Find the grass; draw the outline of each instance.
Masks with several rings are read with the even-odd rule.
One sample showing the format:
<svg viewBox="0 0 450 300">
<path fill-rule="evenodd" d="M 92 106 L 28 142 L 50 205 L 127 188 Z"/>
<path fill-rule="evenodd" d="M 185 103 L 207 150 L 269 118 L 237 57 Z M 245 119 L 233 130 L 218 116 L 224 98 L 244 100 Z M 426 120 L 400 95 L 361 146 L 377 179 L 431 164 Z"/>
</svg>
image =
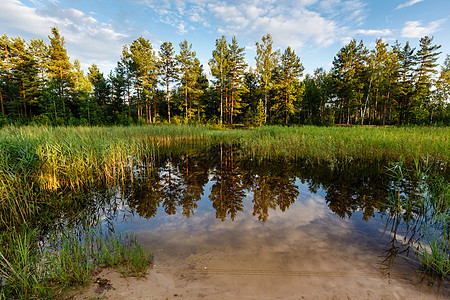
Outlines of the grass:
<svg viewBox="0 0 450 300">
<path fill-rule="evenodd" d="M 58 297 L 77 287 L 86 286 L 90 281 L 96 269 L 100 267 L 105 268 L 109 267 L 116 268 L 125 276 L 144 277 L 153 256 L 150 252 L 137 243 L 135 235 L 129 234 L 124 235 L 116 234 L 102 235 L 99 230 L 92 230 L 80 236 L 75 230 L 62 233 L 54 233 L 45 240 L 41 240 L 36 230 L 28 229 L 22 231 L 3 234 L 0 241 L 2 245 L 8 244 L 0 254 L 0 275 L 4 281 L 1 287 L 1 296 L 7 298 L 18 298 L 22 299 Z"/>
<path fill-rule="evenodd" d="M 440 176 L 435 176 L 427 166 L 427 162 L 424 163 L 425 168 L 422 168 L 418 162 L 416 162 L 413 169 L 405 169 L 401 162 L 393 164 L 390 170 L 394 183 L 389 205 L 389 212 L 391 216 L 402 221 L 415 231 L 410 236 L 417 236 L 417 240 L 419 245 L 415 252 L 419 259 L 421 269 L 427 273 L 441 277 L 447 277 L 450 273 L 450 184 Z"/>
<path fill-rule="evenodd" d="M 450 158 L 450 128 L 414 127 L 399 128 L 395 127 L 316 127 L 312 126 L 296 127 L 288 127 L 270 126 L 250 131 L 240 138 L 240 142 L 243 149 L 256 155 L 271 156 L 279 156 L 293 158 L 308 158 L 323 163 L 344 162 L 350 162 L 354 160 L 370 160 L 397 161 L 401 158 L 410 163 L 428 156 L 433 163 L 443 163 L 447 165 Z"/>
</svg>

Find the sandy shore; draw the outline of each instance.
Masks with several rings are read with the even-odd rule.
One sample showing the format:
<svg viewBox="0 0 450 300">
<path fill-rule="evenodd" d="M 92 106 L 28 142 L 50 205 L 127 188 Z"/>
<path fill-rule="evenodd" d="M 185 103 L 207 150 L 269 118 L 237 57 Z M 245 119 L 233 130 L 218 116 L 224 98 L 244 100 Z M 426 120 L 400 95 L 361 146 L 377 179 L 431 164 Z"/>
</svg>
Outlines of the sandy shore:
<svg viewBox="0 0 450 300">
<path fill-rule="evenodd" d="M 255 260 L 262 256 L 248 257 L 243 260 L 224 257 L 218 253 L 215 257 L 211 254 L 196 254 L 184 257 L 185 263 L 176 260 L 166 261 L 166 256 L 162 255 L 162 260 L 156 260 L 154 268 L 150 269 L 146 277 L 141 279 L 131 278 L 124 278 L 114 270 L 104 270 L 96 277 L 109 280 L 111 289 L 99 290 L 99 284 L 92 282 L 88 288 L 79 292 L 73 299 L 450 299 L 449 282 L 443 283 L 439 288 L 437 285 L 417 284 L 417 279 L 398 275 L 389 277 L 373 268 L 361 266 L 356 263 L 344 269 L 331 271 L 333 267 L 319 264 L 316 268 L 295 263 L 288 254 L 282 255 L 271 264 L 267 264 L 264 268 L 254 269 Z M 175 267 L 174 263 L 180 264 Z"/>
<path fill-rule="evenodd" d="M 323 198 L 314 194 L 294 203 L 287 212 L 273 211 L 268 221 L 264 223 L 255 220 L 251 211 L 244 211 L 236 220 L 223 222 L 216 220 L 214 214 L 200 211 L 190 218 L 179 215 L 173 216 L 161 215 L 160 219 L 135 219 L 125 224 L 122 229 L 135 232 L 140 243 L 154 252 L 154 264 L 145 279 L 123 278 L 113 270 L 105 270 L 97 276 L 110 281 L 112 289 L 97 293 L 98 283 L 92 283 L 89 288 L 78 294 L 74 299 L 301 299 L 450 299 L 450 284 L 448 280 L 440 284 L 431 282 L 424 275 L 417 272 L 418 266 L 413 257 L 404 257 L 394 237 L 383 231 L 386 221 L 378 218 L 366 223 L 357 213 L 350 219 L 341 219 L 330 212 Z"/>
</svg>

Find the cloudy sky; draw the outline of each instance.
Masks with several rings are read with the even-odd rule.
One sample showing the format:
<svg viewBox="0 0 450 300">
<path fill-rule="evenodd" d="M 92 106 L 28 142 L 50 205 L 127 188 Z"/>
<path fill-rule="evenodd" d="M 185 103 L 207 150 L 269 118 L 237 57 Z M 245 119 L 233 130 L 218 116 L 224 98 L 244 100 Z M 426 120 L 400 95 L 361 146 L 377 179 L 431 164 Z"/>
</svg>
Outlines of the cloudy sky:
<svg viewBox="0 0 450 300">
<path fill-rule="evenodd" d="M 329 69 L 333 58 L 342 46 L 352 38 L 361 39 L 371 49 L 377 38 L 383 38 L 391 44 L 397 39 L 402 42 L 409 41 L 416 47 L 420 38 L 426 35 L 434 36 L 434 43 L 442 45 L 441 63 L 450 50 L 450 0 L 444 0 L 246 0 L 212 1 L 202 0 L 110 0 L 0 0 L 0 33 L 12 37 L 19 35 L 24 39 L 41 38 L 48 42 L 51 26 L 58 26 L 66 41 L 66 46 L 72 61 L 77 57 L 85 70 L 91 63 L 96 63 L 106 73 L 113 69 L 120 57 L 122 46 L 141 36 L 149 39 L 156 49 L 165 40 L 177 45 L 186 38 L 192 44 L 201 62 L 206 65 L 209 60 L 217 38 L 225 35 L 230 39 L 235 34 L 240 45 L 246 47 L 247 63 L 254 65 L 255 41 L 260 41 L 262 36 L 269 32 L 272 36 L 276 47 L 283 50 L 290 45 L 300 57 L 308 73 L 319 67 Z"/>
</svg>

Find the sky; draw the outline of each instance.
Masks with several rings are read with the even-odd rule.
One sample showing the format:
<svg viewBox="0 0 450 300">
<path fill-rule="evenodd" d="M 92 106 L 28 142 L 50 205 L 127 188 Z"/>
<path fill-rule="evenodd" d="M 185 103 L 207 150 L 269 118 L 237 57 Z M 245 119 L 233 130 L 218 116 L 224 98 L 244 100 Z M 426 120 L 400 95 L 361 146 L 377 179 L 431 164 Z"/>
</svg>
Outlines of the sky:
<svg viewBox="0 0 450 300">
<path fill-rule="evenodd" d="M 78 58 L 84 71 L 93 63 L 97 64 L 106 76 L 117 65 L 123 46 L 142 36 L 151 42 L 154 49 L 158 49 L 164 41 L 172 42 L 177 52 L 180 41 L 188 40 L 210 78 L 208 62 L 215 47 L 215 41 L 224 34 L 230 42 L 235 35 L 240 46 L 246 48 L 246 61 L 251 66 L 255 66 L 256 47 L 255 42 L 260 41 L 263 35 L 270 33 L 273 39 L 275 48 L 283 51 L 288 45 L 295 50 L 305 68 L 304 73 L 312 73 L 319 67 L 329 70 L 338 51 L 352 39 L 362 40 L 369 49 L 373 49 L 376 39 L 381 37 L 392 46 L 397 39 L 403 44 L 408 40 L 413 47 L 418 47 L 420 38 L 427 35 L 434 37 L 433 44 L 442 45 L 439 63 L 450 53 L 450 0 L 299 0 L 295 1 L 277 0 L 232 0 L 228 1 L 186 0 L 110 0 L 0 0 L 0 33 L 12 37 L 20 36 L 28 41 L 32 38 L 41 38 L 49 44 L 50 27 L 57 26 L 64 37 L 71 62 Z"/>
</svg>

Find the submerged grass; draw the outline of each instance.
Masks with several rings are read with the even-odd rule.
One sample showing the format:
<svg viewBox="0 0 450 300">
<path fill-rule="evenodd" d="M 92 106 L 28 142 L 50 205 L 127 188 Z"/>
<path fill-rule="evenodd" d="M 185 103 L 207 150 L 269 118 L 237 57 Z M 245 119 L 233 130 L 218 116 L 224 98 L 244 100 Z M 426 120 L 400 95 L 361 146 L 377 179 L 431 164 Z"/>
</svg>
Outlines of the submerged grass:
<svg viewBox="0 0 450 300">
<path fill-rule="evenodd" d="M 417 161 L 412 169 L 404 169 L 402 161 L 392 165 L 389 170 L 394 181 L 389 206 L 389 211 L 390 215 L 398 220 L 403 220 L 406 225 L 415 229 L 411 236 L 417 236 L 418 247 L 416 251 L 421 268 L 426 272 L 433 275 L 437 275 L 444 278 L 450 275 L 450 183 L 439 176 L 434 176 L 428 167 L 422 168 Z M 416 184 L 411 186 L 411 181 Z M 423 164 L 427 167 L 427 161 Z"/>
<path fill-rule="evenodd" d="M 68 231 L 63 234 L 55 233 L 45 240 L 41 240 L 36 230 L 24 229 L 22 231 L 9 233 L 1 235 L 0 242 L 3 246 L 0 252 L 0 275 L 3 280 L 0 285 L 2 297 L 26 299 L 35 298 L 50 298 L 65 295 L 76 287 L 88 285 L 95 270 L 99 267 L 108 267 L 117 268 L 123 275 L 141 277 L 145 275 L 152 258 L 152 254 L 137 243 L 135 235 L 129 234 L 124 235 L 118 234 L 102 235 L 99 230 L 80 235 L 75 231 Z"/>
</svg>

